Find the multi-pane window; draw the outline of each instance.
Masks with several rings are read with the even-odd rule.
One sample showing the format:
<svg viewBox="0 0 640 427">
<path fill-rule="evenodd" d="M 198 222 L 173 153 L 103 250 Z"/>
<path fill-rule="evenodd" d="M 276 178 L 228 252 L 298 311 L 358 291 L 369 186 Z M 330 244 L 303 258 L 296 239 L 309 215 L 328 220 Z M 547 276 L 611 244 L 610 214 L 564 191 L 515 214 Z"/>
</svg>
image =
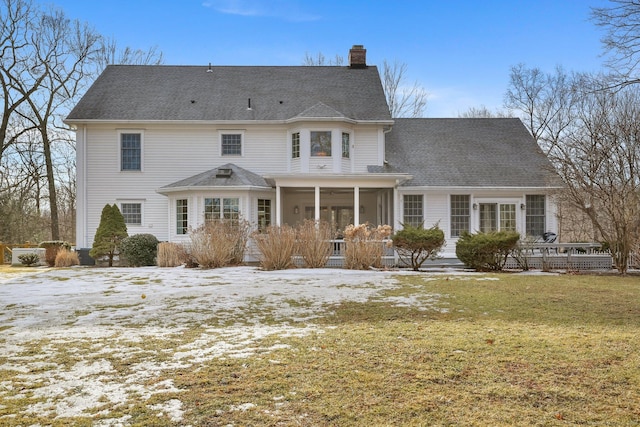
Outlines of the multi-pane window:
<svg viewBox="0 0 640 427">
<path fill-rule="evenodd" d="M 221 134 L 221 145 L 222 149 L 221 154 L 230 156 L 242 154 L 242 134 Z"/>
<path fill-rule="evenodd" d="M 120 133 L 121 143 L 121 171 L 141 171 L 141 133 Z"/>
<path fill-rule="evenodd" d="M 239 220 L 239 198 L 204 198 L 204 204 L 205 208 L 204 215 L 206 221 L 224 219 L 236 222 Z"/>
<path fill-rule="evenodd" d="M 299 158 L 300 156 L 300 134 L 301 133 L 297 132 L 291 135 L 292 158 Z"/>
<path fill-rule="evenodd" d="M 423 195 L 404 195 L 403 200 L 403 224 L 417 227 L 422 226 L 424 221 L 423 214 Z"/>
<path fill-rule="evenodd" d="M 460 237 L 464 231 L 470 231 L 470 195 L 450 195 L 451 209 L 451 237 Z"/>
<path fill-rule="evenodd" d="M 142 225 L 142 214 L 141 203 L 121 203 L 121 212 L 127 225 Z"/>
<path fill-rule="evenodd" d="M 204 210 L 204 217 L 205 221 L 215 220 L 216 219 L 220 219 L 221 209 L 221 204 L 219 198 L 205 198 Z"/>
<path fill-rule="evenodd" d="M 310 131 L 310 136 L 311 156 L 331 156 L 331 131 Z"/>
<path fill-rule="evenodd" d="M 350 156 L 350 134 L 343 131 L 342 136 L 342 158 L 344 158 L 348 159 Z"/>
<path fill-rule="evenodd" d="M 187 199 L 178 199 L 176 202 L 176 234 L 186 234 L 188 227 L 188 203 Z"/>
<path fill-rule="evenodd" d="M 545 195 L 526 195 L 526 234 L 535 237 L 542 236 L 545 231 Z"/>
<path fill-rule="evenodd" d="M 516 231 L 516 204 L 499 204 L 500 214 L 500 231 Z"/>
<path fill-rule="evenodd" d="M 271 199 L 258 199 L 258 210 L 257 214 L 258 222 L 258 230 L 263 231 L 271 225 Z"/>
</svg>

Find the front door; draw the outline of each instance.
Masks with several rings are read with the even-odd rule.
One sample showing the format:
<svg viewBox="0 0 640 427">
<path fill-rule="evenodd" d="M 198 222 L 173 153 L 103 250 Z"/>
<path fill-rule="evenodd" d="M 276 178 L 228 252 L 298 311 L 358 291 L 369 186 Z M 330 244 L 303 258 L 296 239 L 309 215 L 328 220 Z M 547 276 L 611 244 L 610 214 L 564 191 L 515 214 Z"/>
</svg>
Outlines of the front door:
<svg viewBox="0 0 640 427">
<path fill-rule="evenodd" d="M 516 204 L 508 203 L 479 203 L 480 225 L 480 232 L 503 231 L 516 231 Z"/>
</svg>

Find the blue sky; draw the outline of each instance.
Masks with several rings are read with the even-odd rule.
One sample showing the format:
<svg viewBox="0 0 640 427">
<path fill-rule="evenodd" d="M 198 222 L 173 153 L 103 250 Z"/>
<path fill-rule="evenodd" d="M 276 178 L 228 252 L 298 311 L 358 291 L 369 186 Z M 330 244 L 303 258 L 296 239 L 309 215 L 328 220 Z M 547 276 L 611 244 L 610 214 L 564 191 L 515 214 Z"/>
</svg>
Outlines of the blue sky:
<svg viewBox="0 0 640 427">
<path fill-rule="evenodd" d="M 367 63 L 380 66 L 384 59 L 406 63 L 409 84 L 416 81 L 429 92 L 426 117 L 456 117 L 470 107 L 486 106 L 491 109 L 500 108 L 507 88 L 510 67 L 520 63 L 551 71 L 558 65 L 572 71 L 598 71 L 602 69 L 601 30 L 590 21 L 590 8 L 610 5 L 607 0 L 422 0 L 395 1 L 335 0 L 310 1 L 295 0 L 49 0 L 55 5 L 63 9 L 69 17 L 88 22 L 103 35 L 115 38 L 119 45 L 145 49 L 155 45 L 163 52 L 166 65 L 282 65 L 301 65 L 306 54 L 347 57 L 349 48 L 354 44 L 363 44 L 367 50 Z"/>
</svg>

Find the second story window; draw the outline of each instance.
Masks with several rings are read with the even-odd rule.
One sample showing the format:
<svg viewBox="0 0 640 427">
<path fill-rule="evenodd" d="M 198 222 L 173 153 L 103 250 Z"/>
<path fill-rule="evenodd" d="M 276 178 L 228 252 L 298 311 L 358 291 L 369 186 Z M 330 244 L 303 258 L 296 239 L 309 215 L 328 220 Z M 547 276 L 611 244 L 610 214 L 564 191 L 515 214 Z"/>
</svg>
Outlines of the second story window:
<svg viewBox="0 0 640 427">
<path fill-rule="evenodd" d="M 331 131 L 310 131 L 310 136 L 311 156 L 331 156 Z"/>
<path fill-rule="evenodd" d="M 121 171 L 140 171 L 142 164 L 141 160 L 142 154 L 142 150 L 141 133 L 120 133 L 121 151 Z"/>
<path fill-rule="evenodd" d="M 297 132 L 291 135 L 291 140 L 292 146 L 291 144 L 292 152 L 292 158 L 299 158 L 300 156 L 300 134 L 301 133 Z"/>
<path fill-rule="evenodd" d="M 221 135 L 221 154 L 224 156 L 238 156 L 242 155 L 242 134 L 238 133 L 227 133 Z"/>
<path fill-rule="evenodd" d="M 350 156 L 350 134 L 343 131 L 342 136 L 342 158 L 348 159 Z"/>
</svg>

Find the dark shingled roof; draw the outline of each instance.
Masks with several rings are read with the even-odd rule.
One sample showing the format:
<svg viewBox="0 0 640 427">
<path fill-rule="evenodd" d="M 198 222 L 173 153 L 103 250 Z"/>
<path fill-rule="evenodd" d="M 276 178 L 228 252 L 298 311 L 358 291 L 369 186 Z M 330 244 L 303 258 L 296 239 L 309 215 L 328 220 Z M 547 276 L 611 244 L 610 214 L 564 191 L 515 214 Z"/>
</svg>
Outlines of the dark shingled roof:
<svg viewBox="0 0 640 427">
<path fill-rule="evenodd" d="M 354 69 L 344 66 L 213 66 L 210 73 L 208 66 L 168 66 L 112 65 L 107 67 L 67 117 L 68 121 L 104 120 L 285 120 L 297 117 L 319 117 L 323 114 L 333 117 L 342 117 L 365 121 L 382 121 L 391 119 L 377 69 L 374 65 L 364 69 Z"/>
<path fill-rule="evenodd" d="M 271 184 L 267 182 L 264 178 L 256 174 L 234 164 L 229 163 L 218 167 L 193 176 L 165 186 L 159 189 L 158 192 L 163 193 L 186 188 L 198 189 L 204 187 L 261 187 L 270 188 Z M 219 172 L 225 169 L 231 170 L 231 174 L 227 176 Z"/>
<path fill-rule="evenodd" d="M 406 182 L 402 186 L 491 187 L 557 187 L 561 184 L 549 161 L 520 120 L 516 118 L 447 118 L 443 119 L 396 119 L 392 130 L 386 137 L 386 171 L 403 171 L 412 175 L 413 179 Z"/>
</svg>

